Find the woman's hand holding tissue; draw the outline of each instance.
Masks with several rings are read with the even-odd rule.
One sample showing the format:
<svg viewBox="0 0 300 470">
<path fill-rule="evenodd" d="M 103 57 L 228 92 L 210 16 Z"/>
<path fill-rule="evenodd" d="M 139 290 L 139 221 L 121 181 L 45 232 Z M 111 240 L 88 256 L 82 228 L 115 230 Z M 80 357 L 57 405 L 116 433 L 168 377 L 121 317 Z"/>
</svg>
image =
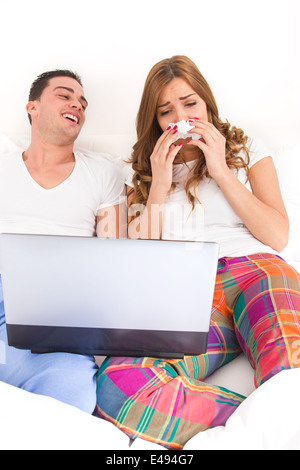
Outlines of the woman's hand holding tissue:
<svg viewBox="0 0 300 470">
<path fill-rule="evenodd" d="M 226 162 L 226 138 L 218 131 L 214 125 L 206 121 L 199 120 L 195 120 L 193 124 L 194 125 L 193 132 L 201 135 L 201 140 L 191 140 L 188 145 L 193 145 L 199 147 L 203 151 L 210 176 L 217 182 L 219 178 L 223 176 L 226 172 L 230 171 Z"/>
</svg>

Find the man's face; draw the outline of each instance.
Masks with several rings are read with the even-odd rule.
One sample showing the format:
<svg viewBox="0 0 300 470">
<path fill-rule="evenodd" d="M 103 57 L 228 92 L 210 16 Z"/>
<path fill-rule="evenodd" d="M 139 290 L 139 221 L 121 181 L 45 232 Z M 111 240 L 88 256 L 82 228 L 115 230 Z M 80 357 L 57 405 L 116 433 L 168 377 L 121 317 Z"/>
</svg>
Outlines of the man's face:
<svg viewBox="0 0 300 470">
<path fill-rule="evenodd" d="M 39 100 L 28 103 L 27 110 L 31 116 L 33 129 L 37 131 L 44 140 L 59 144 L 66 145 L 72 144 L 78 136 L 85 121 L 85 112 L 87 105 L 87 101 L 84 96 L 83 88 L 75 79 L 67 77 L 56 77 L 49 80 L 49 86 L 45 88 Z"/>
</svg>

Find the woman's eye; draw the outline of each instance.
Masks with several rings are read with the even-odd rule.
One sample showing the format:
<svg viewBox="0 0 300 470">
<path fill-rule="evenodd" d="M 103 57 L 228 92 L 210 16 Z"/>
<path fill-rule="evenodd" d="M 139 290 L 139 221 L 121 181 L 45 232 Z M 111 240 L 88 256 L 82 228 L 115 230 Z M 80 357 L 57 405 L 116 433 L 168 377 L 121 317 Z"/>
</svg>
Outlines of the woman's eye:
<svg viewBox="0 0 300 470">
<path fill-rule="evenodd" d="M 162 117 L 167 115 L 169 112 L 170 111 L 165 111 L 161 113 L 161 115 Z"/>
<path fill-rule="evenodd" d="M 192 103 L 187 103 L 187 106 L 191 107 L 196 105 L 198 103 L 194 102 L 190 102 Z"/>
</svg>

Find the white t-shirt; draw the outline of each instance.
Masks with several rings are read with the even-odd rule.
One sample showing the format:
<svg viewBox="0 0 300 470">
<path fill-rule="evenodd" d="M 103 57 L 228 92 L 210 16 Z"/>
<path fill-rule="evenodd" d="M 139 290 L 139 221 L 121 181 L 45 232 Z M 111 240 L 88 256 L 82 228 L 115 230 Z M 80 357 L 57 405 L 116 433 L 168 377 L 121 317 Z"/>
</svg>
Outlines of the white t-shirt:
<svg viewBox="0 0 300 470">
<path fill-rule="evenodd" d="M 196 162 L 190 162 L 186 164 L 173 165 L 173 181 L 177 183 L 176 189 L 167 196 L 164 208 L 162 234 L 162 239 L 166 240 L 207 241 L 219 243 L 220 249 L 220 257 L 228 256 L 229 257 L 244 256 L 261 252 L 276 253 L 271 248 L 263 244 L 254 237 L 234 211 L 227 201 L 217 183 L 212 178 L 204 178 L 197 187 L 196 193 L 200 203 L 196 202 L 194 211 L 189 202 L 183 185 Z M 270 151 L 261 142 L 250 139 L 247 145 L 250 151 L 250 168 L 260 160 L 271 155 Z M 238 178 L 251 192 L 251 186 L 246 181 L 246 170 L 239 170 Z M 133 170 L 129 168 L 125 182 L 129 186 L 133 186 L 132 182 Z"/>
<path fill-rule="evenodd" d="M 106 207 L 118 205 L 124 193 L 124 176 L 121 170 L 103 155 L 91 155 L 87 156 L 75 151 L 75 166 L 72 173 L 63 183 L 52 189 L 47 190 L 40 186 L 31 176 L 23 160 L 21 153 L 0 156 L 0 233 L 18 233 L 73 236 L 96 236 L 96 217 L 99 210 Z"/>
</svg>

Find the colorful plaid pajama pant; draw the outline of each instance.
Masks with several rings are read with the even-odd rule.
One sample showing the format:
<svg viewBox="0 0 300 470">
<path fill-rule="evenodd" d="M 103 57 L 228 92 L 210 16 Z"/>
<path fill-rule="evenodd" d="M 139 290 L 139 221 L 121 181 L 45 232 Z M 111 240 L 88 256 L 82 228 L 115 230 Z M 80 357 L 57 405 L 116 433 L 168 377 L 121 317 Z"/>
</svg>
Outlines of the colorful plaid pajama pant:
<svg viewBox="0 0 300 470">
<path fill-rule="evenodd" d="M 243 401 L 245 397 L 224 388 L 207 384 L 202 381 L 219 368 L 233 359 L 243 351 L 254 368 L 255 374 L 255 385 L 258 386 L 282 370 L 300 366 L 299 355 L 295 354 L 295 344 L 299 346 L 300 336 L 300 275 L 278 256 L 266 254 L 258 254 L 253 256 L 234 258 L 222 258 L 217 275 L 207 353 L 200 356 L 186 357 L 182 360 L 168 360 L 149 358 L 107 357 L 97 375 L 97 415 L 114 424 L 132 439 L 139 437 L 162 445 L 170 449 L 182 449 L 186 442 L 199 432 L 215 426 L 225 425 L 226 421 Z"/>
</svg>

